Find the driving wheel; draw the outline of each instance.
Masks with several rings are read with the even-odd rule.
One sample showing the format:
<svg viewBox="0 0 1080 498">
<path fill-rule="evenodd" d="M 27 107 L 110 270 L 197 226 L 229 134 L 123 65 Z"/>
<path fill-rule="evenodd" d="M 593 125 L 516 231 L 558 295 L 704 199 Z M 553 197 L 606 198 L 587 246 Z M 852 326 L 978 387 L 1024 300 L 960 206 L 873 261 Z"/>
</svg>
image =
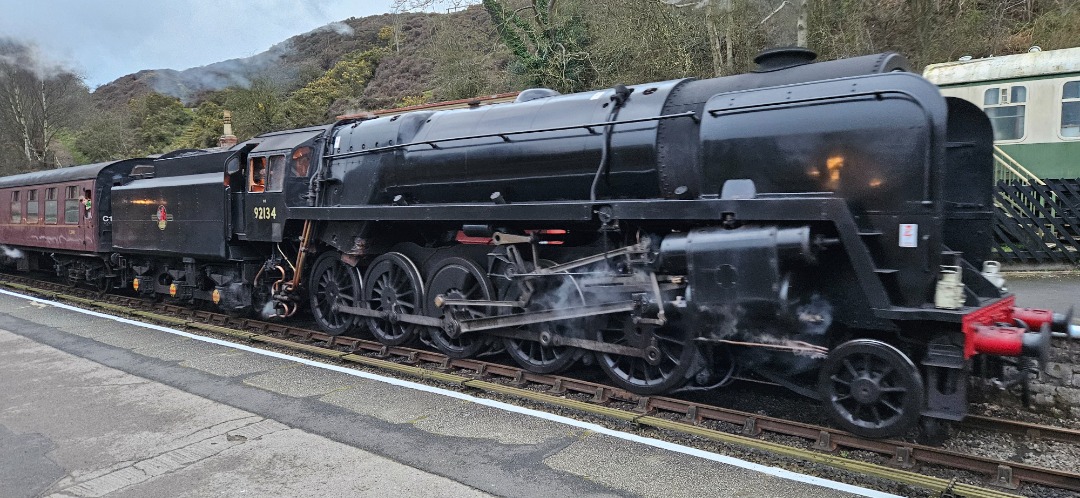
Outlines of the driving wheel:
<svg viewBox="0 0 1080 498">
<path fill-rule="evenodd" d="M 362 295 L 362 283 L 359 272 L 356 268 L 341 261 L 340 253 L 329 252 L 320 256 L 313 267 L 308 288 L 310 308 L 319 327 L 329 335 L 340 335 L 350 330 L 357 322 L 358 316 L 335 311 L 335 305 L 354 307 L 360 306 Z"/>
<path fill-rule="evenodd" d="M 408 343 L 416 338 L 420 330 L 420 325 L 396 320 L 395 315 L 410 314 L 419 314 L 422 310 L 422 301 L 424 290 L 421 278 L 415 265 L 403 254 L 390 252 L 376 258 L 368 268 L 364 281 L 364 300 L 372 310 L 387 312 L 391 316 L 387 319 L 375 318 L 368 319 L 368 325 L 372 333 L 379 342 L 392 346 Z"/>
<path fill-rule="evenodd" d="M 436 306 L 436 298 L 440 296 L 446 299 L 463 300 L 491 300 L 495 293 L 490 281 L 484 271 L 474 262 L 463 258 L 451 257 L 442 262 L 428 283 L 425 295 L 426 315 L 439 318 L 445 317 L 460 321 L 485 317 L 491 315 L 491 307 L 470 305 Z M 463 334 L 452 337 L 447 331 L 440 328 L 428 328 L 433 343 L 440 351 L 452 358 L 466 358 L 475 356 L 481 352 L 488 343 L 487 338 L 481 333 Z"/>
<path fill-rule="evenodd" d="M 689 328 L 671 324 L 666 326 L 645 328 L 634 323 L 630 313 L 614 313 L 597 317 L 596 337 L 601 342 L 644 350 L 645 357 L 631 356 L 612 353 L 596 352 L 596 358 L 600 366 L 617 386 L 638 394 L 649 395 L 663 393 L 682 386 L 687 380 L 687 373 L 698 352 L 692 341 L 692 333 Z"/>
<path fill-rule="evenodd" d="M 507 337 L 503 340 L 505 349 L 514 361 L 530 372 L 545 374 L 551 374 L 564 371 L 574 364 L 581 356 L 581 351 L 574 347 L 552 345 L 529 339 Z M 533 332 L 546 337 L 553 337 L 557 335 L 573 335 L 576 329 L 582 329 L 584 320 L 576 319 L 539 323 L 520 327 L 521 330 Z M 521 308 L 500 308 L 501 313 L 519 313 L 544 309 L 543 305 L 538 303 L 545 291 L 555 287 L 551 280 L 546 282 L 541 279 L 534 279 L 531 284 L 536 286 L 530 303 Z M 517 301 L 523 293 L 518 281 L 511 281 L 503 290 L 501 300 L 510 301 Z M 567 298 L 572 306 L 580 306 L 585 302 L 579 292 L 567 293 Z M 541 260 L 541 266 L 554 266 L 553 262 Z M 526 272 L 532 272 L 532 263 L 526 263 Z M 573 278 L 568 276 L 551 278 Z"/>
</svg>

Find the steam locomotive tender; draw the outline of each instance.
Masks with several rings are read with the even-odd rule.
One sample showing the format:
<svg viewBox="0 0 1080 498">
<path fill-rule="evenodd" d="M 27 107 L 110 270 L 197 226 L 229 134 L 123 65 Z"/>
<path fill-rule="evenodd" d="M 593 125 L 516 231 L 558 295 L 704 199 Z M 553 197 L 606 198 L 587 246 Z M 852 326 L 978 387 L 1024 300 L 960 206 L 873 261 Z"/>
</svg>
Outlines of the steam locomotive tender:
<svg viewBox="0 0 1080 498">
<path fill-rule="evenodd" d="M 738 371 L 767 378 L 821 401 L 837 425 L 861 435 L 884 437 L 905 433 L 919 421 L 962 420 L 973 371 L 1007 382 L 1008 363 L 1024 368 L 1048 351 L 1051 334 L 1080 336 L 1067 315 L 1014 307 L 1014 299 L 980 273 L 992 242 L 992 132 L 985 114 L 965 101 L 944 97 L 893 53 L 814 64 L 810 51 L 790 49 L 762 53 L 754 73 L 706 80 L 684 79 L 568 95 L 542 89 L 526 90 L 511 104 L 340 121 L 334 125 L 266 134 L 224 151 L 182 151 L 122 168 L 97 180 L 97 190 L 109 203 L 111 247 L 97 252 L 47 251 L 65 276 L 189 300 L 206 300 L 234 310 L 255 309 L 284 318 L 307 306 L 323 330 L 338 335 L 362 327 L 388 346 L 422 340 L 457 358 L 503 350 L 528 370 L 549 373 L 594 361 L 616 385 L 644 395 L 724 387 Z"/>
</svg>

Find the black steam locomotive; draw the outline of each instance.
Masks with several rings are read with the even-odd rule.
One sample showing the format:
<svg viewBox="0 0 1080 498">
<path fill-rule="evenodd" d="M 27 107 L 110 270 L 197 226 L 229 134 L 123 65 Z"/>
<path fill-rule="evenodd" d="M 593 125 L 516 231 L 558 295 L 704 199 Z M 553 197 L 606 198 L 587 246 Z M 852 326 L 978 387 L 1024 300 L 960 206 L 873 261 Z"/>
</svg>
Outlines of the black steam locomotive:
<svg viewBox="0 0 1080 498">
<path fill-rule="evenodd" d="M 83 182 L 95 200 L 86 225 L 93 248 L 52 247 L 47 235 L 29 239 L 5 225 L 2 243 L 30 252 L 23 267 L 52 265 L 60 275 L 106 287 L 116 285 L 285 318 L 305 307 L 329 334 L 364 328 L 388 346 L 423 340 L 454 358 L 503 351 L 531 371 L 552 373 L 581 361 L 594 362 L 619 386 L 644 395 L 723 387 L 740 371 L 765 377 L 823 402 L 838 425 L 857 434 L 880 437 L 902 434 L 920 420 L 959 420 L 965 416 L 972 371 L 1004 376 L 1008 359 L 1045 356 L 1052 331 L 1070 334 L 1069 316 L 1021 308 L 980 272 L 992 243 L 992 135 L 989 121 L 975 105 L 942 96 L 894 53 L 813 64 L 813 52 L 786 48 L 761 54 L 754 73 L 706 80 L 682 79 L 564 96 L 543 88 L 523 91 L 514 103 L 341 121 L 334 125 L 266 134 L 223 151 L 180 151 L 157 158 L 87 166 L 56 182 Z M 47 173 L 0 178 L 0 196 L 50 182 Z M 5 223 L 28 225 L 28 194 L 12 201 Z"/>
</svg>

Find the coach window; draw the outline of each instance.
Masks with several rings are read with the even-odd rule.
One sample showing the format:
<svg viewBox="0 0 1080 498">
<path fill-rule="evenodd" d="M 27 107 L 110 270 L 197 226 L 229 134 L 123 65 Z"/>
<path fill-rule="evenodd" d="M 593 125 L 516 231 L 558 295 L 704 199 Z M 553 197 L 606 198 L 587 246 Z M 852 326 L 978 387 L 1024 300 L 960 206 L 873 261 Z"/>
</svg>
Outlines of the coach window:
<svg viewBox="0 0 1080 498">
<path fill-rule="evenodd" d="M 1009 87 L 995 87 L 986 90 L 984 94 L 984 110 L 991 121 L 994 132 L 994 139 L 998 141 L 1017 140 L 1023 138 L 1025 131 L 1026 87 L 1020 85 Z"/>
<path fill-rule="evenodd" d="M 272 192 L 279 192 L 283 190 L 284 177 L 286 173 L 286 160 L 284 155 L 276 155 L 269 158 L 270 164 L 266 190 Z"/>
<path fill-rule="evenodd" d="M 266 173 L 266 157 L 252 157 L 249 162 L 248 189 L 249 192 L 263 192 L 265 189 Z"/>
<path fill-rule="evenodd" d="M 47 224 L 56 224 L 58 217 L 57 192 L 55 187 L 51 188 L 47 188 L 45 195 L 45 207 L 44 222 Z"/>
<path fill-rule="evenodd" d="M 37 190 L 29 190 L 27 193 L 26 218 L 26 223 L 37 223 L 39 218 L 39 205 L 37 193 Z"/>
<path fill-rule="evenodd" d="M 11 223 L 20 223 L 22 220 L 22 213 L 20 197 L 20 191 L 12 191 L 11 194 L 10 210 L 11 214 Z"/>
<path fill-rule="evenodd" d="M 65 209 L 64 222 L 66 224 L 78 224 L 80 219 L 80 213 L 81 203 L 77 186 L 68 186 L 65 190 L 65 201 L 64 205 Z"/>
<path fill-rule="evenodd" d="M 1080 80 L 1067 82 L 1063 85 L 1062 106 L 1061 131 L 1061 136 L 1065 138 L 1075 138 L 1080 137 Z"/>
</svg>

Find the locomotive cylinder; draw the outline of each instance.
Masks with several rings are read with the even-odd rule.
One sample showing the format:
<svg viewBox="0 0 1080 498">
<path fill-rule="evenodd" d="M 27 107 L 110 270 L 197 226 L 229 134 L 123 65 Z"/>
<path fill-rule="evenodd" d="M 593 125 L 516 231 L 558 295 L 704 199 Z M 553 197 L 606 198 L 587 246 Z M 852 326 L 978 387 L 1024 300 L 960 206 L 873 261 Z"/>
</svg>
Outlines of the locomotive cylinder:
<svg viewBox="0 0 1080 498">
<path fill-rule="evenodd" d="M 809 228 L 744 227 L 732 230 L 717 228 L 701 229 L 665 237 L 661 242 L 658 260 L 659 269 L 665 273 L 687 273 L 690 288 L 687 293 L 691 311 L 699 315 L 698 322 L 703 330 L 717 331 L 724 328 L 721 317 L 731 315 L 731 306 L 741 306 L 744 314 L 766 316 L 785 306 L 787 298 L 782 269 L 792 264 L 812 259 Z"/>
</svg>

